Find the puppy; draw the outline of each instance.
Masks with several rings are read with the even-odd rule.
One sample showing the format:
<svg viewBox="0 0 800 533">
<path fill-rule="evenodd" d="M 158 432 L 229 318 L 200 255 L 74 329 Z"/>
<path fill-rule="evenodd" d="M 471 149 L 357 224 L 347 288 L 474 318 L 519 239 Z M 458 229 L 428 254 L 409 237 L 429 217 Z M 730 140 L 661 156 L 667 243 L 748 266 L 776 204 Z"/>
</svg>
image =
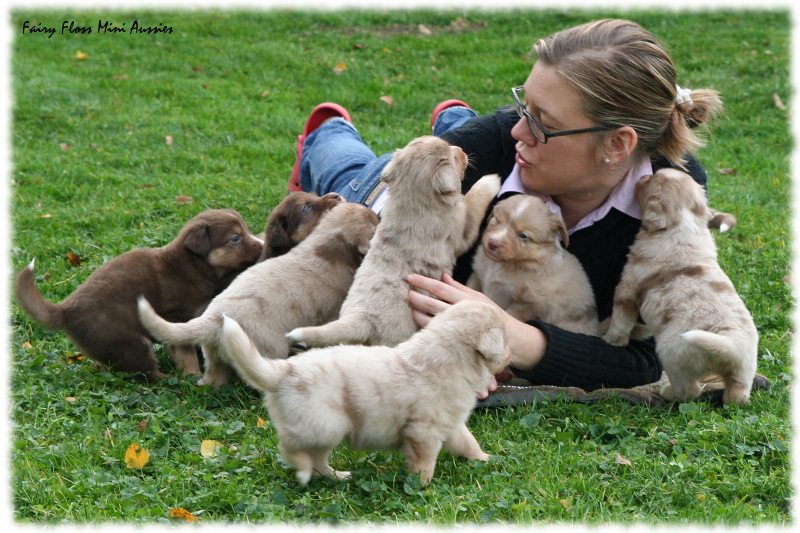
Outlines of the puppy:
<svg viewBox="0 0 800 533">
<path fill-rule="evenodd" d="M 229 276 L 255 263 L 262 251 L 263 243 L 252 234 L 239 214 L 232 210 L 210 210 L 195 216 L 183 228 L 175 240 L 161 248 L 138 248 L 118 256 L 100 267 L 62 303 L 54 304 L 45 300 L 35 285 L 33 261 L 17 275 L 15 286 L 16 298 L 25 312 L 47 329 L 63 330 L 74 343 L 89 357 L 99 363 L 150 381 L 166 377 L 158 368 L 150 336 L 137 318 L 136 297 L 144 294 L 159 313 L 174 321 L 185 321 L 200 315 L 216 293 L 222 290 Z M 200 374 L 200 368 L 194 346 L 178 343 L 166 346 L 177 367 L 186 374 Z"/>
<path fill-rule="evenodd" d="M 690 402 L 701 394 L 701 378 L 713 373 L 721 375 L 725 383 L 723 402 L 741 405 L 748 401 L 757 365 L 758 334 L 751 316 L 729 279 L 718 265 L 716 247 L 707 225 L 711 216 L 703 189 L 685 173 L 671 169 L 664 169 L 642 179 L 637 187 L 637 196 L 642 208 L 643 220 L 615 293 L 611 323 L 604 339 L 611 344 L 626 345 L 630 331 L 640 314 L 655 338 L 657 351 L 670 382 L 661 392 L 665 399 Z"/>
<path fill-rule="evenodd" d="M 338 346 L 313 350 L 287 360 L 265 360 L 234 319 L 225 317 L 222 343 L 238 373 L 252 386 L 265 394 L 265 403 L 278 436 L 281 453 L 295 469 L 298 481 L 304 486 L 313 475 L 327 475 L 342 479 L 349 477 L 349 472 L 337 472 L 328 465 L 329 453 L 345 438 L 353 448 L 402 449 L 408 471 L 419 474 L 423 485 L 432 479 L 437 456 L 442 446 L 452 454 L 475 460 L 488 460 L 465 423 L 475 403 L 475 393 L 484 388 L 491 377 L 507 365 L 511 355 L 506 346 L 505 318 L 495 305 L 474 301 L 463 301 L 433 318 L 428 326 L 397 347 Z"/>
<path fill-rule="evenodd" d="M 273 209 L 268 217 L 264 232 L 265 244 L 258 262 L 287 253 L 291 249 L 308 236 L 316 226 L 323 214 L 345 200 L 338 193 L 329 193 L 321 197 L 312 193 L 298 191 L 288 195 Z"/>
<path fill-rule="evenodd" d="M 205 371 L 199 383 L 217 386 L 230 382 L 233 372 L 219 343 L 223 313 L 237 320 L 252 338 L 263 355 L 270 358 L 287 358 L 291 344 L 284 334 L 296 327 L 324 324 L 337 316 L 357 269 L 366 253 L 378 222 L 378 216 L 362 204 L 342 203 L 326 213 L 308 237 L 286 254 L 258 263 L 236 278 L 231 285 L 211 302 L 203 315 L 185 323 L 172 323 L 158 316 L 145 298 L 139 301 L 140 320 L 156 339 L 171 343 L 201 344 L 205 361 Z"/>
<path fill-rule="evenodd" d="M 417 330 L 408 302 L 406 277 L 412 272 L 439 279 L 443 273 L 451 273 L 457 256 L 469 249 L 478 236 L 480 223 L 491 200 L 499 192 L 500 182 L 498 175 L 483 176 L 464 197 L 461 193 L 461 182 L 468 161 L 463 151 L 436 137 L 426 136 L 414 140 L 396 153 L 381 175 L 381 180 L 391 186 L 390 195 L 381 213 L 381 220 L 363 264 L 360 268 L 344 303 L 338 320 L 320 327 L 295 329 L 288 334 L 292 341 L 310 346 L 327 346 L 337 344 L 395 345 L 408 339 Z"/>
<path fill-rule="evenodd" d="M 570 331 L 598 336 L 598 322 L 594 294 L 587 276 L 578 259 L 563 248 L 568 244 L 567 230 L 560 218 L 549 210 L 542 200 L 535 196 L 517 195 L 496 203 L 482 237 L 482 245 L 475 255 L 472 274 L 467 285 L 485 294 L 513 316 L 522 321 L 540 319 Z"/>
</svg>

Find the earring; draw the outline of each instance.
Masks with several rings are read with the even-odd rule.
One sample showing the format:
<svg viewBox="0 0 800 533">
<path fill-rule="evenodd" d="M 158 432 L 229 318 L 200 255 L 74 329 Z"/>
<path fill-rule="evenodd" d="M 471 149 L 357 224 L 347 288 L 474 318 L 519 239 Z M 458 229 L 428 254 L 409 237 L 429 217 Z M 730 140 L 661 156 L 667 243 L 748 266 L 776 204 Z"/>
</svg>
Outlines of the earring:
<svg viewBox="0 0 800 533">
<path fill-rule="evenodd" d="M 606 157 L 605 156 L 604 162 L 605 164 L 609 164 L 611 162 L 610 158 Z"/>
</svg>

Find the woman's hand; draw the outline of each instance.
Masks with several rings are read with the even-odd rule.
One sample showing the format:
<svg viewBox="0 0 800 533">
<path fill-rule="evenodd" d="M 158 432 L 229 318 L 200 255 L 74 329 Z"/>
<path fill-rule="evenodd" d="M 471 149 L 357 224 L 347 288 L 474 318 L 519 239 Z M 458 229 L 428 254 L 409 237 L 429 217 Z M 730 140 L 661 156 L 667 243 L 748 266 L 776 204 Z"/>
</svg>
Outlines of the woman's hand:
<svg viewBox="0 0 800 533">
<path fill-rule="evenodd" d="M 459 301 L 466 300 L 478 300 L 493 303 L 487 296 L 456 281 L 450 275 L 444 274 L 441 281 L 415 274 L 407 276 L 407 281 L 411 287 L 408 296 L 415 322 L 422 328 L 426 327 L 434 315 L 440 313 Z M 508 344 L 512 353 L 511 365 L 522 370 L 527 370 L 535 366 L 543 356 L 547 345 L 547 340 L 542 331 L 535 327 L 520 321 L 505 313 L 506 317 Z M 478 396 L 483 399 L 498 386 L 494 378 Z M 502 381 L 507 381 L 511 378 L 509 372 L 503 372 L 497 376 Z M 420 293 L 413 288 L 424 290 L 436 297 Z"/>
<path fill-rule="evenodd" d="M 432 297 L 414 290 L 409 290 L 409 302 L 412 307 L 412 312 L 415 322 L 421 327 L 426 327 L 433 315 L 440 313 L 459 301 L 466 300 L 478 300 L 493 303 L 489 298 L 482 293 L 474 290 L 454 280 L 450 275 L 444 274 L 441 281 L 415 274 L 407 276 L 407 281 L 412 287 L 426 291 L 437 298 Z"/>
</svg>

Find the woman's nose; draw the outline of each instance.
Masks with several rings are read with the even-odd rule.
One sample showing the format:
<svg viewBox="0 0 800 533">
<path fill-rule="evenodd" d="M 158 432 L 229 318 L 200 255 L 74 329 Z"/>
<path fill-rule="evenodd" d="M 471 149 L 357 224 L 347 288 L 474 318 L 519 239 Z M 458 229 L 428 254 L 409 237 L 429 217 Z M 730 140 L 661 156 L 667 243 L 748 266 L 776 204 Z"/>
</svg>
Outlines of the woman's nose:
<svg viewBox="0 0 800 533">
<path fill-rule="evenodd" d="M 539 143 L 538 139 L 532 133 L 525 117 L 521 117 L 513 127 L 511 131 L 512 137 L 518 141 L 523 142 L 524 144 L 533 146 Z"/>
</svg>

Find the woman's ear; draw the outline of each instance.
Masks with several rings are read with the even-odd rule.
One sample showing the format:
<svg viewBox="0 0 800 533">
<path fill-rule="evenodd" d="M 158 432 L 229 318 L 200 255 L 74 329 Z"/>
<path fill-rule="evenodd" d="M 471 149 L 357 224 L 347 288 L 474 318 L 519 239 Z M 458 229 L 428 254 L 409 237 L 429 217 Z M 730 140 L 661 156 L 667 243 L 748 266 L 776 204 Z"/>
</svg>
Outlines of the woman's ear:
<svg viewBox="0 0 800 533">
<path fill-rule="evenodd" d="M 604 155 L 610 160 L 609 164 L 616 164 L 624 160 L 634 153 L 638 144 L 638 136 L 635 130 L 629 126 L 623 126 L 613 131 L 606 139 Z"/>
</svg>

